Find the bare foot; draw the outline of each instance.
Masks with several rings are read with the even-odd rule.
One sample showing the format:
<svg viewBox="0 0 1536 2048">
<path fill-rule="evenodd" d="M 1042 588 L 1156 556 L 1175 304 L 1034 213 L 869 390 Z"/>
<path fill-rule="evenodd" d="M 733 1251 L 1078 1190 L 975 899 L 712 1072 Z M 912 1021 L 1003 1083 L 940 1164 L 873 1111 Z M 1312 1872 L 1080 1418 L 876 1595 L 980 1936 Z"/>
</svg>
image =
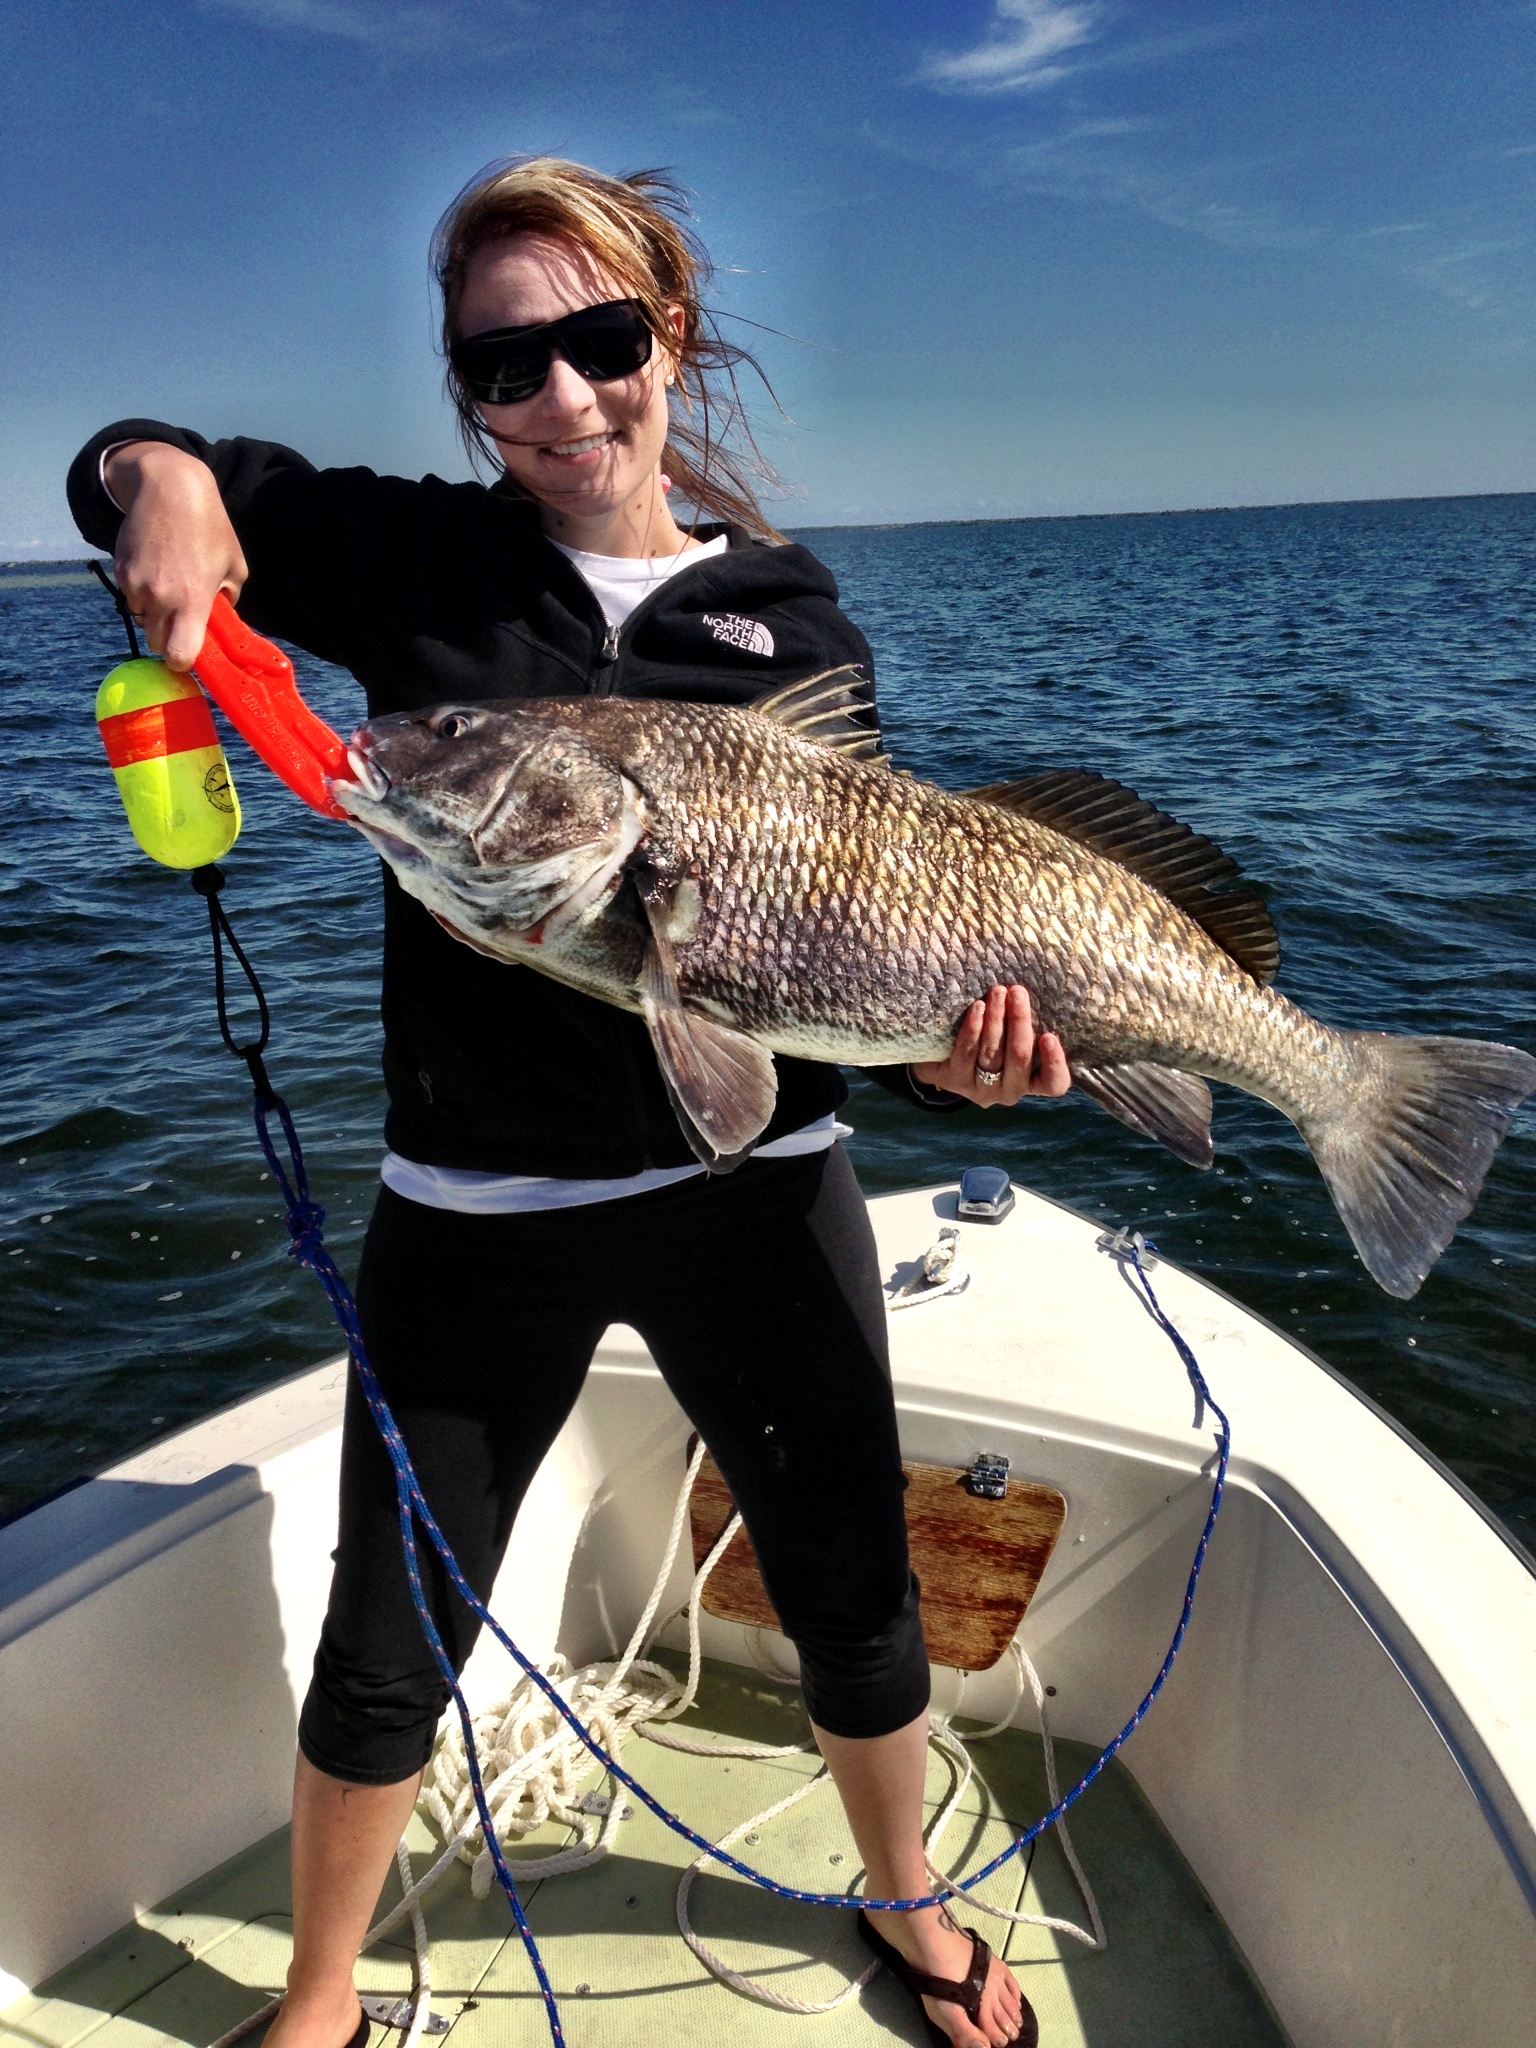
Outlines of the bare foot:
<svg viewBox="0 0 1536 2048">
<path fill-rule="evenodd" d="M 1006 1964 L 995 1953 L 991 1958 L 979 2012 L 979 2025 L 972 2024 L 959 2004 L 923 1996 L 922 2006 L 932 2021 L 949 2038 L 954 2048 L 1006 2048 L 1021 2038 L 1034 2039 L 1034 2015 L 1024 2018 L 1027 2010 L 1021 1989 Z M 914 1967 L 929 1974 L 964 1983 L 970 1972 L 972 1940 L 944 1905 L 911 1913 L 881 1913 L 869 1917 L 877 1932 Z"/>
</svg>

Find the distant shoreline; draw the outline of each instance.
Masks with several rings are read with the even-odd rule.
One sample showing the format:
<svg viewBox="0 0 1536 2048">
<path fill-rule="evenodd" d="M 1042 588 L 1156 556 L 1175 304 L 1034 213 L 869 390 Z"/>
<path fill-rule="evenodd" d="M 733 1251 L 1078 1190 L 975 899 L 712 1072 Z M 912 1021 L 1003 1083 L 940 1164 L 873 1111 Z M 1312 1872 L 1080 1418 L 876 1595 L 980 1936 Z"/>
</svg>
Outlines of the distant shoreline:
<svg viewBox="0 0 1536 2048">
<path fill-rule="evenodd" d="M 87 565 L 91 560 L 104 560 L 98 555 L 93 554 L 76 558 L 60 558 L 30 562 L 0 562 L 0 588 L 34 587 L 52 585 L 76 585 L 93 581 Z"/>
<path fill-rule="evenodd" d="M 1395 497 L 1285 501 L 1110 512 L 1071 512 L 981 516 L 947 519 L 887 521 L 852 521 L 833 524 L 784 526 L 784 532 L 800 534 L 827 532 L 877 532 L 1092 521 L 1194 518 L 1245 513 L 1340 509 L 1358 506 L 1437 504 L 1536 498 L 1536 489 L 1520 491 L 1430 494 Z"/>
<path fill-rule="evenodd" d="M 1087 512 L 981 515 L 964 518 L 841 522 L 784 526 L 783 532 L 794 534 L 877 532 L 1108 520 L 1193 518 L 1251 512 L 1318 510 L 1373 505 L 1405 505 L 1491 501 L 1536 497 L 1536 490 L 1413 495 L 1400 497 L 1309 500 L 1187 507 L 1140 511 Z M 108 559 L 93 549 L 76 556 L 0 560 L 0 589 L 27 583 L 76 583 L 89 575 L 86 563 Z"/>
</svg>

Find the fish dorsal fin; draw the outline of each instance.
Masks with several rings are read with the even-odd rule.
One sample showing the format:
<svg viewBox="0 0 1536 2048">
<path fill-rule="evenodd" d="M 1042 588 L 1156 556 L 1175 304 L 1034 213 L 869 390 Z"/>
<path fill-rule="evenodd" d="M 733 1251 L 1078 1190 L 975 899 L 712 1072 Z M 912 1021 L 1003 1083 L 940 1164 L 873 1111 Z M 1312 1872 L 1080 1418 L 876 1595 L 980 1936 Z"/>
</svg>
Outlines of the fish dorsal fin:
<svg viewBox="0 0 1536 2048">
<path fill-rule="evenodd" d="M 866 723 L 873 709 L 867 696 L 868 680 L 861 668 L 849 664 L 788 685 L 747 707 L 757 715 L 768 718 L 803 738 L 826 746 L 845 755 L 876 763 L 886 762 L 879 732 Z"/>
<path fill-rule="evenodd" d="M 1050 771 L 1024 780 L 990 785 L 967 792 L 972 798 L 1026 815 L 1131 870 L 1194 919 L 1247 972 L 1262 984 L 1273 981 L 1279 962 L 1279 941 L 1270 913 L 1255 888 L 1222 886 L 1239 880 L 1239 867 L 1211 841 L 1164 813 L 1124 785 L 1086 770 Z"/>
</svg>

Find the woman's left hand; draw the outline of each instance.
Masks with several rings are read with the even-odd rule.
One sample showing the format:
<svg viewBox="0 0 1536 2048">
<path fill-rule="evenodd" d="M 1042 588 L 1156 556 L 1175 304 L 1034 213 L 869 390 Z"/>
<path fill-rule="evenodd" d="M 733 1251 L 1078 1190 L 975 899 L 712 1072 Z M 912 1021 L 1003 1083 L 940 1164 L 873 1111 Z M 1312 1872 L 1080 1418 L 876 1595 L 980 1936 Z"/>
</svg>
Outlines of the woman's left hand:
<svg viewBox="0 0 1536 2048">
<path fill-rule="evenodd" d="M 1062 1097 L 1072 1085 L 1062 1041 L 1052 1032 L 1035 1032 L 1030 995 L 1025 986 L 992 986 L 986 998 L 971 1004 L 947 1060 L 912 1064 L 909 1070 L 917 1081 L 955 1095 L 981 1107 L 1012 1106 L 1027 1096 Z M 983 1081 L 982 1075 L 996 1075 L 995 1080 Z"/>
</svg>

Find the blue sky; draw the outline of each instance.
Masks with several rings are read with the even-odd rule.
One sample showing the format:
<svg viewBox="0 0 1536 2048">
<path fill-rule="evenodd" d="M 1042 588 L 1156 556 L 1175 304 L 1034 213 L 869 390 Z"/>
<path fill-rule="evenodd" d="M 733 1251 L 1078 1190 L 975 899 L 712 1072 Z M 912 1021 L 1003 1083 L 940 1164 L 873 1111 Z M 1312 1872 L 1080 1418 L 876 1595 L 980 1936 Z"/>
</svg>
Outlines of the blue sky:
<svg viewBox="0 0 1536 2048">
<path fill-rule="evenodd" d="M 45 8 L 12 1 L 1 17 L 0 559 L 79 551 L 62 502 L 62 470 L 86 432 L 130 411 L 289 440 L 317 460 L 463 474 L 433 355 L 424 251 L 434 219 L 465 177 L 505 151 L 550 149 L 615 171 L 667 163 L 692 189 L 725 310 L 796 337 L 762 344 L 791 424 L 770 421 L 769 448 L 794 487 L 784 523 L 905 520 L 1536 489 L 1532 317 L 1536 310 L 1536 0 L 722 0 L 54 0 Z"/>
</svg>

